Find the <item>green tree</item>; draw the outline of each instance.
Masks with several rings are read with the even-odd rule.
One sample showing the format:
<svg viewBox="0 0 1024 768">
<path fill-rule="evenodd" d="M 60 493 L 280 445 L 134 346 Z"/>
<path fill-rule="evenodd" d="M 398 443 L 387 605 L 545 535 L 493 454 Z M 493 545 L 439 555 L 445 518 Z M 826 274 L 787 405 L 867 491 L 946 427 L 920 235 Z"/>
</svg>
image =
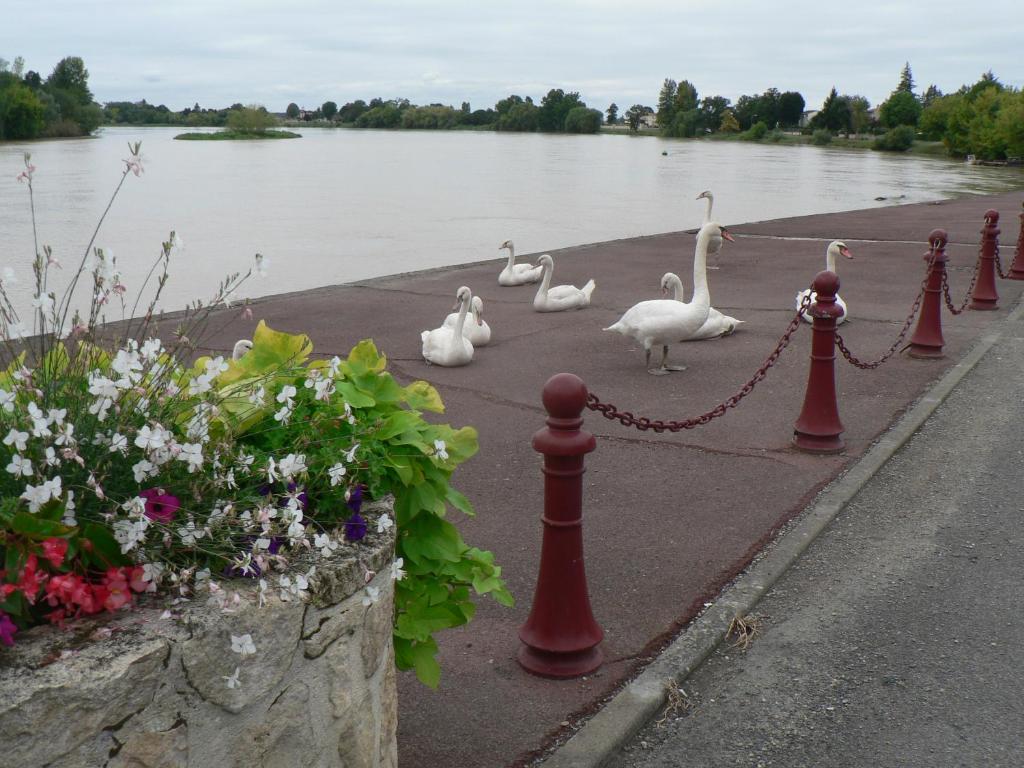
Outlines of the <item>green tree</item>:
<svg viewBox="0 0 1024 768">
<path fill-rule="evenodd" d="M 639 104 L 635 104 L 626 111 L 624 116 L 631 133 L 638 133 L 642 117 L 646 114 L 652 112 L 651 108 Z"/>
<path fill-rule="evenodd" d="M 847 99 L 838 95 L 836 88 L 833 86 L 821 109 L 811 121 L 810 128 L 815 129 L 822 129 L 834 133 L 842 131 L 849 131 L 850 121 L 850 108 Z"/>
<path fill-rule="evenodd" d="M 1003 94 L 1002 103 L 995 121 L 996 132 L 1005 148 L 1006 157 L 1024 158 L 1024 92 L 1018 91 L 1011 94 Z"/>
<path fill-rule="evenodd" d="M 913 94 L 915 84 L 913 78 L 909 62 L 906 62 L 904 67 L 901 71 L 899 82 L 896 91 L 906 93 Z"/>
<path fill-rule="evenodd" d="M 933 84 L 928 86 L 921 99 L 922 107 L 926 109 L 943 95 L 941 91 L 936 85 Z"/>
<path fill-rule="evenodd" d="M 678 87 L 676 81 L 672 79 L 665 79 L 663 85 L 659 94 L 656 118 L 657 125 L 663 129 L 667 128 L 672 122 L 676 110 L 675 103 Z"/>
<path fill-rule="evenodd" d="M 44 107 L 40 100 L 32 90 L 20 84 L 0 90 L 0 138 L 11 140 L 35 139 L 44 128 Z"/>
<path fill-rule="evenodd" d="M 88 87 L 88 72 L 81 57 L 72 56 L 64 58 L 58 62 L 53 71 L 46 81 L 46 85 L 52 89 L 58 89 L 71 93 L 80 105 L 92 104 L 93 100 L 92 94 Z"/>
<path fill-rule="evenodd" d="M 510 105 L 504 113 L 500 113 L 495 124 L 495 129 L 501 131 L 517 131 L 530 132 L 538 130 L 538 107 L 528 98 Z"/>
<path fill-rule="evenodd" d="M 298 119 L 300 112 L 300 107 L 295 103 L 293 102 L 288 104 L 287 108 L 285 113 L 288 118 L 293 119 Z"/>
<path fill-rule="evenodd" d="M 870 114 L 870 103 L 868 99 L 862 96 L 857 95 L 847 97 L 850 113 L 850 127 L 853 132 L 858 134 L 866 132 L 870 125 L 871 121 Z"/>
<path fill-rule="evenodd" d="M 338 113 L 338 107 L 336 103 L 332 101 L 325 101 L 321 107 L 321 113 L 325 119 L 330 120 Z"/>
<path fill-rule="evenodd" d="M 881 106 L 879 112 L 880 122 L 889 129 L 902 125 L 916 126 L 922 113 L 922 106 L 914 94 L 905 90 L 897 90 Z"/>
<path fill-rule="evenodd" d="M 902 152 L 908 150 L 913 144 L 915 136 L 914 128 L 908 125 L 901 125 L 893 128 L 886 132 L 886 134 L 875 139 L 872 145 L 872 149 L 882 151 Z"/>
<path fill-rule="evenodd" d="M 724 133 L 734 133 L 740 131 L 740 126 L 732 110 L 726 109 L 723 114 L 719 127 L 719 130 Z"/>
<path fill-rule="evenodd" d="M 600 129 L 602 121 L 602 115 L 600 111 L 595 109 L 591 109 L 584 106 L 579 106 L 570 110 L 565 119 L 564 131 L 567 133 L 577 133 L 582 134 L 597 133 Z"/>
<path fill-rule="evenodd" d="M 609 106 L 606 111 L 606 121 L 608 125 L 613 125 L 617 122 L 618 118 L 618 108 L 617 104 L 613 102 Z"/>
<path fill-rule="evenodd" d="M 675 113 L 684 112 L 698 108 L 698 93 L 696 87 L 686 79 L 679 83 L 676 91 L 675 104 Z"/>
<path fill-rule="evenodd" d="M 542 100 L 537 116 L 539 130 L 547 132 L 560 132 L 565 130 L 565 121 L 569 112 L 578 107 L 586 107 L 586 104 L 581 101 L 577 92 L 566 93 L 561 89 L 551 89 Z"/>
<path fill-rule="evenodd" d="M 743 95 L 738 98 L 733 111 L 742 131 L 750 128 L 753 123 L 757 121 L 760 104 L 760 100 L 759 96 Z"/>
<path fill-rule="evenodd" d="M 778 120 L 782 127 L 787 128 L 794 128 L 798 126 L 802 117 L 805 106 L 805 101 L 803 97 L 799 92 L 788 91 L 781 94 L 779 98 L 779 103 Z"/>
<path fill-rule="evenodd" d="M 730 105 L 730 100 L 724 97 L 718 96 L 712 96 L 703 98 L 700 107 L 700 128 L 706 132 L 717 130 L 721 123 L 723 115 Z"/>
<path fill-rule="evenodd" d="M 234 132 L 260 134 L 275 126 L 276 120 L 263 106 L 254 104 L 238 109 L 232 109 L 227 119 L 227 129 Z"/>
<path fill-rule="evenodd" d="M 339 120 L 344 123 L 353 123 L 365 112 L 370 109 L 364 100 L 357 100 L 356 101 L 347 103 L 340 108 L 338 115 Z"/>
<path fill-rule="evenodd" d="M 665 135 L 681 138 L 691 138 L 696 136 L 702 125 L 703 117 L 701 110 L 696 108 L 681 112 L 677 112 Z"/>
</svg>

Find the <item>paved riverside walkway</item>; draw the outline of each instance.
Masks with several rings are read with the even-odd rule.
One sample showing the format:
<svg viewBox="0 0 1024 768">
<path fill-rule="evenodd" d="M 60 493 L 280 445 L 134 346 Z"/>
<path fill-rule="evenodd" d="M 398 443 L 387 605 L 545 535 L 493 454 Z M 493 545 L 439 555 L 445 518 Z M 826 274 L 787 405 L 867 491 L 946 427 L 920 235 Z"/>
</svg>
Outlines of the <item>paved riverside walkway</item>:
<svg viewBox="0 0 1024 768">
<path fill-rule="evenodd" d="M 515 765 L 530 761 L 627 679 L 736 574 L 783 523 L 799 512 L 820 489 L 852 462 L 1020 296 L 1024 283 L 999 280 L 1000 310 L 943 317 L 947 357 L 939 362 L 895 357 L 876 371 L 861 371 L 837 360 L 840 404 L 848 450 L 839 456 L 808 456 L 789 446 L 806 381 L 810 333 L 803 327 L 765 380 L 736 409 L 703 428 L 676 434 L 640 433 L 589 413 L 585 426 L 599 438 L 584 478 L 586 566 L 595 616 L 605 631 L 605 666 L 584 680 L 552 681 L 531 677 L 516 664 L 517 630 L 529 613 L 540 551 L 542 488 L 539 457 L 530 449 L 531 434 L 544 424 L 539 392 L 547 378 L 560 370 L 576 373 L 603 399 L 651 418 L 678 419 L 701 414 L 737 391 L 759 367 L 794 314 L 794 297 L 824 265 L 825 244 L 833 238 L 844 238 L 856 257 L 839 265 L 841 292 L 852 320 L 841 331 L 856 355 L 872 359 L 890 347 L 910 308 L 924 274 L 925 239 L 935 226 L 949 230 L 950 283 L 958 302 L 970 280 L 985 209 L 1000 210 L 1004 263 L 1009 267 L 1023 193 L 732 226 L 738 242 L 726 244 L 710 281 L 713 306 L 747 322 L 732 338 L 675 346 L 669 359 L 689 365 L 687 371 L 660 377 L 646 375 L 639 346 L 617 334 L 601 332 L 637 301 L 656 297 L 663 272 L 678 271 L 690 291 L 694 235 L 677 233 L 555 250 L 555 283 L 598 281 L 593 306 L 582 311 L 540 315 L 531 310 L 533 287 L 498 288 L 499 260 L 258 300 L 253 313 L 277 329 L 310 334 L 318 352 L 343 354 L 358 340 L 371 336 L 387 355 L 399 380 L 428 379 L 441 390 L 450 423 L 479 429 L 481 452 L 454 475 L 455 485 L 473 501 L 479 516 L 459 524 L 469 544 L 493 550 L 519 603 L 511 610 L 482 599 L 472 624 L 441 636 L 442 683 L 436 692 L 422 687 L 410 673 L 400 679 L 399 749 L 402 768 Z M 495 339 L 465 369 L 428 368 L 419 356 L 419 331 L 439 325 L 463 283 L 482 296 Z M 251 332 L 254 322 L 236 321 L 212 342 L 222 350 Z M 515 232 L 500 232 L 496 244 Z"/>
</svg>

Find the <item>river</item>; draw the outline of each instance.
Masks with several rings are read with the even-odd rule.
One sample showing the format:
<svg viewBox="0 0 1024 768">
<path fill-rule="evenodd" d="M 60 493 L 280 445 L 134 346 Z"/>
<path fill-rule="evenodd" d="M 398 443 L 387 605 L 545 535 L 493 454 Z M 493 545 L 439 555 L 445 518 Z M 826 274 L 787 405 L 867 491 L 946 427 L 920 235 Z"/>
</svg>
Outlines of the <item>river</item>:
<svg viewBox="0 0 1024 768">
<path fill-rule="evenodd" d="M 306 129 L 302 139 L 258 142 L 174 142 L 178 128 L 103 128 L 97 138 L 0 144 L 0 243 L 4 244 L 1 267 L 12 266 L 21 282 L 12 289 L 19 309 L 27 307 L 31 286 L 32 233 L 27 188 L 16 181 L 25 151 L 32 153 L 39 244 L 49 244 L 64 267 L 50 283 L 59 291 L 78 261 L 121 173 L 129 141 L 141 140 L 145 173 L 129 177 L 95 243 L 113 251 L 130 295 L 138 287 L 171 229 L 178 232 L 185 249 L 176 255 L 161 307 L 170 310 L 211 294 L 223 274 L 248 269 L 257 251 L 269 257 L 269 277 L 250 281 L 244 295 L 260 296 L 497 257 L 500 242 L 512 238 L 519 253 L 691 228 L 700 224 L 704 203 L 694 199 L 705 188 L 715 193 L 715 218 L 725 224 L 1004 191 L 1024 185 L 1020 169 L 982 168 L 942 159 L 896 156 L 873 152 L 733 142 L 678 141 L 613 135 L 563 136 L 483 132 L 381 131 Z"/>
</svg>

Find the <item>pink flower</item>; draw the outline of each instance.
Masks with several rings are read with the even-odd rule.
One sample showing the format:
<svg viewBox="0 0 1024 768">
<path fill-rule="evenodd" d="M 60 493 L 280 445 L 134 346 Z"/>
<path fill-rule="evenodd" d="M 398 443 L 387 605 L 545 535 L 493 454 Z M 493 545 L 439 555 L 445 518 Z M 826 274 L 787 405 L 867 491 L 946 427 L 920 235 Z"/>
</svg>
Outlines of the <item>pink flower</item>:
<svg viewBox="0 0 1024 768">
<path fill-rule="evenodd" d="M 113 611 L 129 605 L 132 601 L 132 597 L 124 568 L 110 568 L 104 577 L 103 582 L 108 591 L 103 604 L 106 609 Z"/>
<path fill-rule="evenodd" d="M 140 492 L 139 496 L 146 500 L 145 517 L 160 523 L 168 524 L 172 522 L 180 505 L 179 499 L 172 495 L 164 493 L 163 489 L 157 488 L 150 488 Z"/>
<path fill-rule="evenodd" d="M 15 179 L 20 182 L 31 181 L 36 168 L 33 164 L 28 164 L 25 171 L 22 171 Z"/>
<path fill-rule="evenodd" d="M 18 630 L 6 613 L 0 610 L 0 642 L 9 647 L 14 645 L 14 635 Z"/>
<path fill-rule="evenodd" d="M 51 538 L 44 541 L 42 545 L 44 556 L 52 564 L 54 568 L 58 568 L 62 565 L 68 549 L 68 544 L 67 540 L 58 538 Z"/>
</svg>

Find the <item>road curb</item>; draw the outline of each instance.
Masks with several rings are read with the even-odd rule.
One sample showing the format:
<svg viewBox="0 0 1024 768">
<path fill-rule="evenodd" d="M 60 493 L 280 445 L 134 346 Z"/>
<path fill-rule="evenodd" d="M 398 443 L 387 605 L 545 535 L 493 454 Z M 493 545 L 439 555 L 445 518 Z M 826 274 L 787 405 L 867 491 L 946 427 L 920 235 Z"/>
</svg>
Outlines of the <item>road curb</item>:
<svg viewBox="0 0 1024 768">
<path fill-rule="evenodd" d="M 948 371 L 848 470 L 827 487 L 735 582 L 635 679 L 616 694 L 566 742 L 543 761 L 544 768 L 600 768 L 666 705 L 668 690 L 681 684 L 724 639 L 734 617 L 747 615 L 763 596 L 874 475 L 915 433 L 963 379 L 996 344 L 1010 324 L 1024 317 L 1024 299 L 1007 316 L 976 342 L 962 359 Z"/>
</svg>

